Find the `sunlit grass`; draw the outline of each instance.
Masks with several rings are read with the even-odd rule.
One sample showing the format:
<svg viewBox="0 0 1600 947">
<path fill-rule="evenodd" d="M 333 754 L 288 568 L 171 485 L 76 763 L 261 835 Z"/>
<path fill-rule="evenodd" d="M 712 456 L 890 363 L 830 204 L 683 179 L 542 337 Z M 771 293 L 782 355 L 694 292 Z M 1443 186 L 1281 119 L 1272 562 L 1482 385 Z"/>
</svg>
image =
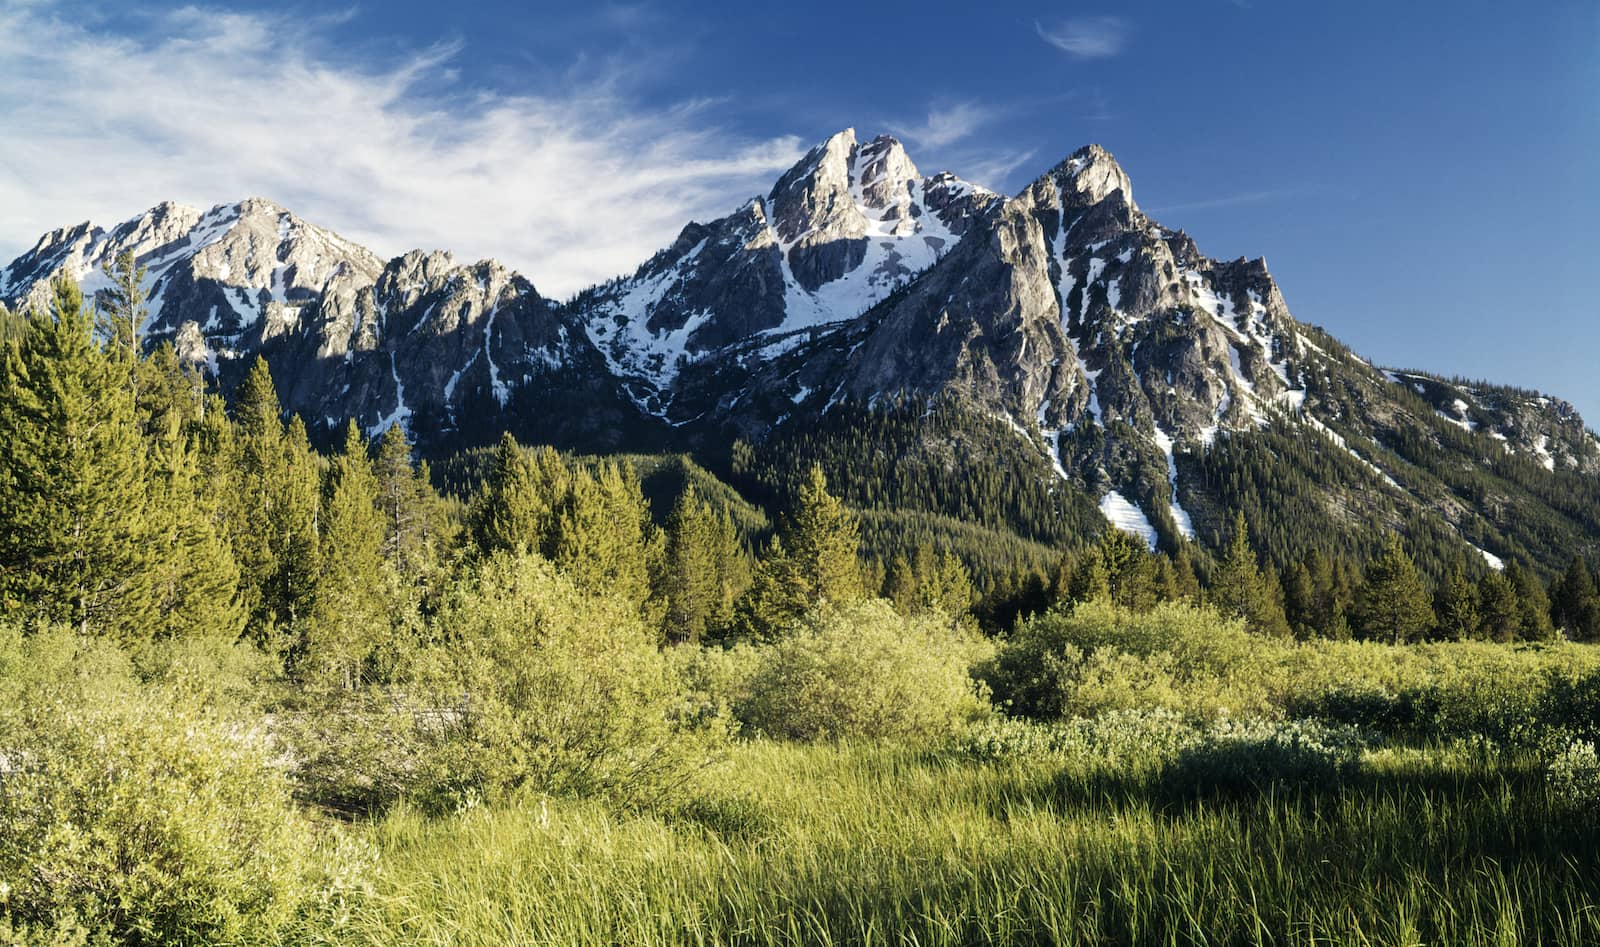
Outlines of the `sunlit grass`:
<svg viewBox="0 0 1600 947">
<path fill-rule="evenodd" d="M 1600 939 L 1600 836 L 1592 825 L 1554 805 L 1535 759 L 1462 748 L 1389 749 L 1365 754 L 1359 772 L 1337 785 L 1280 785 L 1223 795 L 1173 792 L 1148 765 L 1088 768 L 1067 760 L 976 763 L 961 756 L 882 746 L 799 746 L 758 743 L 740 747 L 713 780 L 702 801 L 674 814 L 617 814 L 594 804 L 538 799 L 436 820 L 401 810 L 368 830 L 380 853 L 376 893 L 332 939 L 370 943 L 539 944 L 908 944 L 1586 944 Z"/>
</svg>

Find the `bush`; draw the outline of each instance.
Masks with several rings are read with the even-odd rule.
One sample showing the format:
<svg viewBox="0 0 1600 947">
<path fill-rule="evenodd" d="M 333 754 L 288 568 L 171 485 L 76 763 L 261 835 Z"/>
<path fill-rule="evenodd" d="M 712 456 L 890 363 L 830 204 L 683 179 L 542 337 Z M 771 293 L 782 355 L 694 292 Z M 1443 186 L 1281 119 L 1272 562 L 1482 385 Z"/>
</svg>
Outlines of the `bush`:
<svg viewBox="0 0 1600 947">
<path fill-rule="evenodd" d="M 1160 708 L 1108 712 L 1100 716 L 1045 723 L 1000 717 L 977 722 L 963 731 L 956 743 L 958 751 L 977 761 L 1036 760 L 1111 763 L 1122 764 L 1136 760 L 1142 765 L 1158 766 L 1201 739 L 1201 729 L 1180 715 Z"/>
<path fill-rule="evenodd" d="M 136 685 L 120 655 L 106 646 L 59 631 L 26 641 L 9 634 L 1 648 L 0 685 L 6 692 L 0 708 L 0 907 L 14 937 L 26 940 L 88 939 L 132 943 L 228 943 L 271 940 L 316 899 L 312 876 L 314 834 L 291 808 L 285 779 L 270 764 L 265 740 L 182 692 Z"/>
<path fill-rule="evenodd" d="M 1168 603 L 1147 612 L 1137 612 L 1094 600 L 1068 610 L 1048 612 L 1023 623 L 982 672 L 1000 706 L 1013 714 L 1039 721 L 1145 707 L 1157 707 L 1207 717 L 1221 712 L 1262 713 L 1269 709 L 1261 668 L 1283 645 L 1248 634 L 1241 622 L 1225 620 L 1210 610 Z"/>
<path fill-rule="evenodd" d="M 901 616 L 886 602 L 874 600 L 841 605 L 827 605 L 808 614 L 774 643 L 757 649 L 757 663 L 735 708 L 740 719 L 750 728 L 769 735 L 804 740 L 824 738 L 936 737 L 953 734 L 960 723 L 982 713 L 987 705 L 968 670 L 986 651 L 984 642 L 937 614 Z"/>
<path fill-rule="evenodd" d="M 603 796 L 625 807 L 663 801 L 708 759 L 706 734 L 690 732 L 679 721 L 688 698 L 633 603 L 585 594 L 542 557 L 501 553 L 475 564 L 448 590 L 435 623 L 438 645 L 421 654 L 415 679 L 431 710 L 425 716 L 412 711 L 420 743 L 419 790 L 424 801 L 451 807 L 525 788 L 549 794 Z"/>
<path fill-rule="evenodd" d="M 1584 741 L 1572 741 L 1548 766 L 1547 774 L 1553 793 L 1561 803 L 1573 809 L 1591 812 L 1600 804 L 1600 758 L 1593 743 Z"/>
<path fill-rule="evenodd" d="M 1277 785 L 1335 786 L 1357 769 L 1364 740 L 1357 730 L 1332 727 L 1313 721 L 1220 720 L 1207 728 L 1201 740 L 1181 750 L 1163 777 L 1168 790 L 1180 795 L 1255 793 Z"/>
</svg>

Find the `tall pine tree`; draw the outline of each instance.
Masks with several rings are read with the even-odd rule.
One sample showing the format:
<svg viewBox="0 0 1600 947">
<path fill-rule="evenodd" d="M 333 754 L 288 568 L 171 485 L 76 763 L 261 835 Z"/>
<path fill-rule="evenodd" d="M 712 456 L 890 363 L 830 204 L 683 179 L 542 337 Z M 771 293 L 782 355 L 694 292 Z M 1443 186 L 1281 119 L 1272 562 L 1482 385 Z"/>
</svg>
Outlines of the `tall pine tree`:
<svg viewBox="0 0 1600 947">
<path fill-rule="evenodd" d="M 1368 563 L 1357 595 L 1352 617 L 1358 630 L 1369 639 L 1406 643 L 1421 640 L 1436 623 L 1429 596 L 1414 563 L 1405 550 L 1397 533 L 1389 533 L 1382 552 Z"/>
<path fill-rule="evenodd" d="M 150 615 L 149 530 L 145 520 L 145 446 L 139 436 L 133 400 L 118 364 L 95 344 L 93 318 L 75 282 L 63 276 L 53 284 L 50 316 L 32 318 L 27 331 L 7 345 L 0 381 L 0 547 L 0 608 L 9 614 L 72 624 L 79 628 L 139 640 L 152 634 Z"/>
</svg>

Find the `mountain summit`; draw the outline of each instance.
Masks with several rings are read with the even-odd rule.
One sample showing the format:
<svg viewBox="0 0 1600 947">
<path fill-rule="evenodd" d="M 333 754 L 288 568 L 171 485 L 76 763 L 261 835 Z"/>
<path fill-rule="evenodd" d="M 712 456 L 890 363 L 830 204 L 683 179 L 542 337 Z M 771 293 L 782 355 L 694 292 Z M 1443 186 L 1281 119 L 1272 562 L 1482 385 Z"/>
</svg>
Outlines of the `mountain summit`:
<svg viewBox="0 0 1600 947">
<path fill-rule="evenodd" d="M 946 173 L 923 175 L 897 140 L 883 135 L 863 142 L 848 128 L 815 146 L 769 190 L 718 220 L 686 223 L 676 240 L 634 271 L 560 304 L 542 297 L 529 280 L 493 261 L 462 264 L 446 253 L 415 251 L 388 261 L 259 198 L 201 211 L 168 203 L 106 231 L 87 223 L 51 232 L 0 272 L 0 300 L 15 309 L 41 305 L 51 276 L 69 272 L 95 291 L 103 264 L 128 250 L 150 271 L 148 339 L 168 342 L 230 389 L 257 354 L 269 360 L 286 405 L 325 435 L 353 417 L 372 435 L 400 422 L 433 454 L 483 443 L 506 428 L 522 439 L 593 451 L 683 449 L 720 456 L 736 437 L 756 451 L 815 452 L 861 418 L 919 403 L 966 418 L 954 437 L 914 437 L 895 446 L 897 461 L 955 478 L 990 471 L 1049 490 L 1054 513 L 1023 510 L 1001 529 L 1052 542 L 1083 504 L 1154 545 L 1214 542 L 1230 509 L 1248 508 L 1273 547 L 1303 545 L 1274 523 L 1317 521 L 1336 531 L 1372 519 L 1441 536 L 1494 564 L 1514 555 L 1548 563 L 1600 541 L 1600 444 L 1569 404 L 1542 395 L 1415 372 L 1380 371 L 1319 329 L 1296 321 L 1263 259 L 1220 261 L 1202 255 L 1191 237 L 1148 218 L 1134 202 L 1129 176 L 1105 148 L 1087 145 L 1008 198 Z"/>
</svg>

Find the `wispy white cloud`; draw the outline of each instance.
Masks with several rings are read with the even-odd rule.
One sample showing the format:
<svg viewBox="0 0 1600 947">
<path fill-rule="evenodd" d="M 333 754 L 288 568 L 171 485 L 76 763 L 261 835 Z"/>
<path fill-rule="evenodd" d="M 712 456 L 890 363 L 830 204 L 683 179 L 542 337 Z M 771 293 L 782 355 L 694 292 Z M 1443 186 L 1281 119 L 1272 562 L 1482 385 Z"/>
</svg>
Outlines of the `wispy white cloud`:
<svg viewBox="0 0 1600 947">
<path fill-rule="evenodd" d="M 1075 57 L 1085 59 L 1114 57 L 1125 47 L 1131 28 L 1125 19 L 1113 16 L 1074 17 L 1049 24 L 1035 21 L 1036 32 L 1044 41 Z"/>
<path fill-rule="evenodd" d="M 449 248 L 466 258 L 494 256 L 522 270 L 546 293 L 561 295 L 631 269 L 673 238 L 684 221 L 724 214 L 759 192 L 804 151 L 796 138 L 748 139 L 719 129 L 713 102 L 689 102 L 662 109 L 642 109 L 616 74 L 586 75 L 549 94 L 517 95 L 460 87 L 451 64 L 467 53 L 454 43 L 421 49 L 377 65 L 351 61 L 319 40 L 314 27 L 282 17 L 191 9 L 159 17 L 155 38 L 114 37 L 52 15 L 47 4 L 10 4 L 0 8 L 0 171 L 0 259 L 8 259 L 49 229 L 87 219 L 110 225 L 168 198 L 201 206 L 264 195 L 385 255 L 419 246 Z"/>
<path fill-rule="evenodd" d="M 995 110 L 987 108 L 974 101 L 939 101 L 929 106 L 925 120 L 912 124 L 890 124 L 891 132 L 911 144 L 928 148 L 943 148 L 968 138 L 995 119 Z"/>
</svg>

